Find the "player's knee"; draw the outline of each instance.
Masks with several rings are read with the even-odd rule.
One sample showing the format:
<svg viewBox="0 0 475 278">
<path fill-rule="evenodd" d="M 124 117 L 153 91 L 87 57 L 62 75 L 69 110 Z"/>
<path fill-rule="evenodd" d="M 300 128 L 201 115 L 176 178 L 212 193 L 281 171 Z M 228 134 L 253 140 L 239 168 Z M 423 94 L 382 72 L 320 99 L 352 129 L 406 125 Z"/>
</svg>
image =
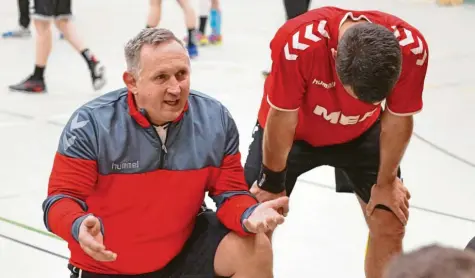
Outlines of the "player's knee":
<svg viewBox="0 0 475 278">
<path fill-rule="evenodd" d="M 215 260 L 215 266 L 217 274 L 227 277 L 236 275 L 240 277 L 259 278 L 273 278 L 273 254 L 271 242 L 265 234 L 258 234 L 254 236 L 241 237 L 233 233 L 231 233 L 224 239 L 217 252 Z"/>
<path fill-rule="evenodd" d="M 251 237 L 246 238 L 248 247 L 242 251 L 243 259 L 237 270 L 237 274 L 238 273 L 246 274 L 245 277 L 268 278 L 273 278 L 273 252 L 271 242 L 268 236 L 264 234 L 258 234 L 257 236 Z"/>
<path fill-rule="evenodd" d="M 54 22 L 55 25 L 57 29 L 64 33 L 64 31 L 69 21 L 69 19 L 63 18 L 61 19 L 56 19 Z"/>
<path fill-rule="evenodd" d="M 402 240 L 405 234 L 405 227 L 399 220 L 394 213 L 387 210 L 377 208 L 369 218 L 368 216 L 368 224 L 370 232 L 372 238 L 381 238 L 397 240 Z"/>
<path fill-rule="evenodd" d="M 36 20 L 35 18 L 34 23 L 36 32 L 38 36 L 41 36 L 45 34 L 50 31 L 51 22 L 48 20 Z"/>
</svg>

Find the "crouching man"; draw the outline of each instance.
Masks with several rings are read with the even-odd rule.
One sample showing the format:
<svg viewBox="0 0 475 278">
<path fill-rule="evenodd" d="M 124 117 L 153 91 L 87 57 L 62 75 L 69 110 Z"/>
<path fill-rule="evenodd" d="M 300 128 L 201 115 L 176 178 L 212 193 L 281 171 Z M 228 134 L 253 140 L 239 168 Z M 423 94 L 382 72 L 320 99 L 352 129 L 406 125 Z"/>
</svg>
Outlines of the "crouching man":
<svg viewBox="0 0 475 278">
<path fill-rule="evenodd" d="M 190 89 L 190 60 L 186 49 L 169 30 L 152 28 L 143 30 L 125 45 L 127 69 L 123 76 L 126 87 L 99 97 L 85 104 L 73 113 L 61 136 L 48 186 L 48 196 L 43 205 L 45 226 L 51 231 L 67 241 L 71 252 L 69 267 L 73 277 L 174 277 L 230 277 L 261 278 L 272 277 L 272 245 L 264 234 L 283 222 L 285 218 L 276 211 L 288 209 L 288 198 L 284 197 L 260 204 L 249 192 L 244 177 L 239 150 L 239 135 L 234 121 L 226 108 L 218 101 Z M 216 213 L 202 208 L 202 202 L 207 191 L 217 205 Z"/>
</svg>

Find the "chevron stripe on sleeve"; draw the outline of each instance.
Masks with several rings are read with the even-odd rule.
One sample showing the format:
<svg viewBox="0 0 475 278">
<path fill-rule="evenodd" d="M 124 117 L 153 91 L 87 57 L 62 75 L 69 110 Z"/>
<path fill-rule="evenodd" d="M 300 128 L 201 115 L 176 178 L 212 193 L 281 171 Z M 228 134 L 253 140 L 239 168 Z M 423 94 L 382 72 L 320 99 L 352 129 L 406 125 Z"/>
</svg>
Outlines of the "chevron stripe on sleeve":
<svg viewBox="0 0 475 278">
<path fill-rule="evenodd" d="M 396 115 L 405 116 L 413 115 L 421 111 L 423 107 L 422 94 L 424 89 L 424 85 L 429 59 L 429 51 L 427 43 L 421 33 L 414 28 L 402 26 L 392 26 L 394 34 L 399 41 L 401 47 L 403 58 L 401 76 L 392 93 L 387 99 L 386 103 L 388 111 Z"/>
<path fill-rule="evenodd" d="M 267 101 L 272 108 L 283 111 L 293 111 L 299 108 L 306 89 L 307 80 L 314 63 L 318 63 L 319 51 L 326 48 L 326 44 L 322 41 L 329 38 L 326 20 L 313 21 L 303 24 L 293 21 L 284 26 L 279 30 L 271 43 L 273 66 L 270 76 L 266 80 Z M 293 27 L 296 23 L 301 25 Z"/>
</svg>

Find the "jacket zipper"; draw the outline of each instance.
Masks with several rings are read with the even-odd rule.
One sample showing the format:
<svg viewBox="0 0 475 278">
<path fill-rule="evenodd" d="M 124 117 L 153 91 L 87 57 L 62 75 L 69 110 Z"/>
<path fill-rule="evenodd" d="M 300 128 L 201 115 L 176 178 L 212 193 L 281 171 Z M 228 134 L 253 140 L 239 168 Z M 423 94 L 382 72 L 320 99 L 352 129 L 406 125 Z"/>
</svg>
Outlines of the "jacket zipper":
<svg viewBox="0 0 475 278">
<path fill-rule="evenodd" d="M 158 137 L 158 138 L 161 144 L 160 161 L 159 168 L 162 169 L 164 168 L 164 165 L 168 151 L 167 150 L 166 145 L 168 137 L 168 133 L 170 126 L 170 125 L 166 127 L 165 134 L 165 140 L 163 143 L 159 135 L 157 133 Z"/>
</svg>

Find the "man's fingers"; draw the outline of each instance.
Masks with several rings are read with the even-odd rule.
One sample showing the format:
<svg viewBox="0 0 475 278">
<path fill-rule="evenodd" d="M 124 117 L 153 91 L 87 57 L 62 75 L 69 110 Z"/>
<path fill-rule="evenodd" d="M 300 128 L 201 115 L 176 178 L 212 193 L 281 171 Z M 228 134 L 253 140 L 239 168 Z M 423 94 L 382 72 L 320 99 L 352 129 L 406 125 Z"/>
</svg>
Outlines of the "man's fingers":
<svg viewBox="0 0 475 278">
<path fill-rule="evenodd" d="M 375 207 L 374 203 L 370 200 L 367 205 L 366 208 L 366 213 L 367 217 L 371 216 L 375 208 Z"/>
<path fill-rule="evenodd" d="M 97 261 L 105 261 L 103 262 L 110 261 L 115 261 L 117 257 L 118 256 L 114 253 L 110 251 L 106 250 L 97 252 L 98 251 L 94 251 L 86 246 L 82 246 L 84 252 L 93 258 Z"/>
<path fill-rule="evenodd" d="M 403 212 L 407 222 L 408 219 L 409 217 L 409 211 L 408 207 L 403 205 L 402 207 L 401 205 L 401 211 Z"/>
<path fill-rule="evenodd" d="M 410 207 L 409 202 L 409 201 L 406 197 L 404 200 L 404 204 L 406 208 L 409 208 Z"/>
<path fill-rule="evenodd" d="M 269 201 L 268 205 L 273 208 L 277 210 L 277 209 L 282 208 L 284 212 L 288 212 L 289 200 L 290 199 L 286 196 L 285 196 Z"/>
<path fill-rule="evenodd" d="M 90 215 L 84 219 L 82 223 L 85 226 L 89 229 L 91 229 L 95 227 L 93 226 L 100 225 L 100 223 L 98 219 L 92 215 Z"/>
<path fill-rule="evenodd" d="M 401 210 L 403 209 L 397 208 L 398 209 L 394 210 L 396 215 L 400 221 L 404 226 L 407 224 L 407 219 L 403 211 Z"/>
</svg>

